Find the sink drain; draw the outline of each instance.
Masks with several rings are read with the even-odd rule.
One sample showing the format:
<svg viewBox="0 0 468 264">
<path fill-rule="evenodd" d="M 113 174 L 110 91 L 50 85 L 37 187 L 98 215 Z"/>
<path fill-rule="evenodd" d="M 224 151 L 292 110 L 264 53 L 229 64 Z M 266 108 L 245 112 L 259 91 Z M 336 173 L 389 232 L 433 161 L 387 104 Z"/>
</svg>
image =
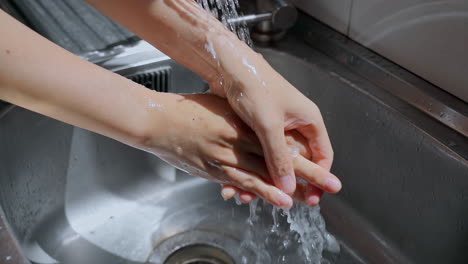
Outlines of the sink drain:
<svg viewBox="0 0 468 264">
<path fill-rule="evenodd" d="M 238 239 L 226 233 L 213 232 L 212 230 L 190 230 L 190 231 L 179 233 L 167 238 L 159 243 L 146 263 L 151 264 L 231 264 L 240 263 L 242 258 L 250 259 L 251 257 L 255 256 L 255 252 L 248 250 L 239 251 L 239 247 L 241 243 Z"/>
<path fill-rule="evenodd" d="M 183 247 L 172 253 L 164 263 L 165 264 L 234 264 L 234 260 L 223 250 L 219 248 L 208 245 L 192 245 Z"/>
</svg>

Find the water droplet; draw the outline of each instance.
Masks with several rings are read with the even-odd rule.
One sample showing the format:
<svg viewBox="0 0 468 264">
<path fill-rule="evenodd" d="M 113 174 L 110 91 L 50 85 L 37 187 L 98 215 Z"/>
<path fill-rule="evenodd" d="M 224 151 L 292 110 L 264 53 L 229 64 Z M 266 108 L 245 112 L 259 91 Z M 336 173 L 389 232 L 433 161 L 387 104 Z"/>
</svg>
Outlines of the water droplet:
<svg viewBox="0 0 468 264">
<path fill-rule="evenodd" d="M 249 63 L 245 57 L 242 58 L 242 63 L 246 66 L 247 66 L 249 72 L 254 72 L 252 73 L 257 74 L 257 71 L 255 67 Z"/>
<path fill-rule="evenodd" d="M 183 148 L 179 146 L 176 147 L 176 152 L 178 155 L 182 155 L 183 151 Z"/>
<path fill-rule="evenodd" d="M 213 45 L 211 42 L 212 41 L 208 41 L 204 46 L 206 51 L 212 56 L 212 58 L 216 60 L 217 59 L 217 55 Z"/>
</svg>

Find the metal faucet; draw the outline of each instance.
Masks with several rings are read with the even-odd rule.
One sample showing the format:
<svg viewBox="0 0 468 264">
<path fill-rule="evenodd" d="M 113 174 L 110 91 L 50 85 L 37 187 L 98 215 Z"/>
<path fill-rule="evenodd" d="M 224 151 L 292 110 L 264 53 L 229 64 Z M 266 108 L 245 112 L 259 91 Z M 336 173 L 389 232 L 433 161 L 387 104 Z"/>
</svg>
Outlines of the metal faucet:
<svg viewBox="0 0 468 264">
<path fill-rule="evenodd" d="M 251 33 L 251 37 L 258 42 L 267 43 L 280 39 L 285 35 L 287 29 L 291 28 L 296 22 L 298 14 L 296 8 L 291 4 L 285 0 L 256 0 L 256 10 L 258 14 L 251 14 L 236 18 L 229 19 L 228 24 L 238 25 L 244 23 L 248 25 L 255 25 Z"/>
</svg>

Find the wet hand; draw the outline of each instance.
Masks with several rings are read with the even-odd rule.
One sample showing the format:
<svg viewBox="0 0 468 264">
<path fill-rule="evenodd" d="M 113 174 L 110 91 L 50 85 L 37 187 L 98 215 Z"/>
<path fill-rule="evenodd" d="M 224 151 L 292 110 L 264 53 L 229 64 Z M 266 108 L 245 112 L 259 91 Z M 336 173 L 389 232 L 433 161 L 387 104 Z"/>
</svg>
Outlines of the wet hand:
<svg viewBox="0 0 468 264">
<path fill-rule="evenodd" d="M 245 45 L 232 46 L 232 41 L 223 41 L 223 39 L 217 39 L 213 42 L 217 53 L 221 75 L 218 79 L 211 80 L 210 85 L 214 93 L 227 98 L 234 111 L 254 130 L 260 141 L 263 148 L 269 173 L 275 185 L 287 193 L 293 194 L 297 185 L 295 176 L 306 178 L 314 177 L 324 179 L 324 181 L 319 183 L 309 181 L 304 194 L 308 202 L 316 201 L 320 193 L 319 189 L 332 193 L 338 192 L 341 188 L 341 184 L 334 175 L 329 172 L 333 159 L 333 152 L 324 122 L 318 107 L 310 100 L 301 93 L 279 74 L 258 54 Z M 312 153 L 310 160 L 307 164 L 308 170 L 294 170 L 294 161 L 289 152 L 284 133 L 289 131 L 297 131 L 305 138 Z M 227 188 L 224 192 L 228 192 Z"/>
<path fill-rule="evenodd" d="M 261 144 L 256 135 L 235 113 L 224 99 L 209 94 L 195 95 L 183 95 L 165 94 L 157 98 L 165 103 L 157 110 L 159 115 L 165 117 L 154 125 L 167 124 L 163 127 L 155 127 L 149 130 L 149 135 L 144 144 L 143 148 L 154 153 L 171 164 L 193 175 L 199 176 L 227 186 L 231 186 L 258 196 L 279 207 L 288 208 L 293 204 L 291 197 L 273 185 L 266 166 Z M 313 168 L 313 164 L 305 158 L 297 158 L 296 169 L 309 182 L 321 186 L 326 182 L 328 176 L 327 172 L 320 168 Z M 306 147 L 302 143 L 296 152 L 304 154 L 307 158 Z M 150 131 L 160 131 L 154 134 Z M 293 153 L 287 152 L 292 157 Z M 318 169 L 321 173 L 316 173 Z"/>
<path fill-rule="evenodd" d="M 158 121 L 148 129 L 148 136 L 141 148 L 151 152 L 178 168 L 196 176 L 202 177 L 221 184 L 233 186 L 254 193 L 269 202 L 277 206 L 287 208 L 291 207 L 293 202 L 290 196 L 286 194 L 269 182 L 265 172 L 266 170 L 262 155 L 262 149 L 254 132 L 237 117 L 230 107 L 226 100 L 212 94 L 187 95 L 165 94 L 159 94 L 153 103 L 159 106 L 158 102 L 164 102 L 155 111 Z"/>
<path fill-rule="evenodd" d="M 296 190 L 292 196 L 294 200 L 306 203 L 311 206 L 314 206 L 318 204 L 324 192 L 320 187 L 321 186 L 327 184 L 322 181 L 327 178 L 327 173 L 323 171 L 323 169 L 312 163 L 309 161 L 312 157 L 312 153 L 305 138 L 298 132 L 293 130 L 286 132 L 286 141 L 292 157 L 295 171 L 300 173 L 307 172 L 310 174 L 305 179 L 312 183 L 308 186 L 301 182 L 297 182 Z M 248 203 L 255 199 L 256 195 L 252 193 L 231 185 L 222 185 L 221 194 L 225 200 L 233 198 L 237 194 L 241 202 Z M 317 173 L 323 176 L 316 178 Z"/>
</svg>

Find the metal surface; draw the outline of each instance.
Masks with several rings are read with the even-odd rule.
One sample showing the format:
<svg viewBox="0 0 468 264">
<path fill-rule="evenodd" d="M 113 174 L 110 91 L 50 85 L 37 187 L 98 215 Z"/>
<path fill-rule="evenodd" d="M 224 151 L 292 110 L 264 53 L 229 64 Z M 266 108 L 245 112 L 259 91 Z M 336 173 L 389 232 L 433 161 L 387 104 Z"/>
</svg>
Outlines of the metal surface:
<svg viewBox="0 0 468 264">
<path fill-rule="evenodd" d="M 315 48 L 347 66 L 352 71 L 364 77 L 376 85 L 386 90 L 400 98 L 427 114 L 458 132 L 468 138 L 468 104 L 451 95 L 446 93 L 432 84 L 425 81 L 397 65 L 391 62 L 340 34 L 330 30 L 321 24 L 305 16 L 301 16 L 301 25 L 309 25 L 300 29 L 301 34 L 305 35 L 305 40 Z"/>
<path fill-rule="evenodd" d="M 333 28 L 338 31 L 344 34 L 348 34 L 349 28 L 349 24 L 353 0 L 292 0 L 293 4 L 299 9 L 311 16 L 312 16 Z"/>
<path fill-rule="evenodd" d="M 22 23 L 28 26 L 30 26 L 23 15 L 18 9 L 15 4 L 14 1 L 6 0 L 0 0 L 0 9 L 1 9 Z"/>
<path fill-rule="evenodd" d="M 229 255 L 223 250 L 212 246 L 206 245 L 193 245 L 195 246 L 190 246 L 179 249 L 170 256 L 163 264 L 233 264 L 235 263 Z"/>
<path fill-rule="evenodd" d="M 212 228 L 213 222 L 212 220 L 209 226 L 198 225 L 197 221 L 189 221 L 192 219 L 188 217 L 183 226 L 179 225 L 182 221 L 169 216 L 165 219 L 171 219 L 175 221 L 171 224 L 166 220 L 160 229 L 162 232 L 157 233 L 153 238 L 156 242 L 151 256 L 147 261 L 151 263 L 162 263 L 166 264 L 173 263 L 168 261 L 177 253 L 187 253 L 185 250 L 190 248 L 197 247 L 201 245 L 219 250 L 226 254 L 225 260 L 242 258 L 239 254 L 239 248 L 240 242 L 238 238 L 231 233 L 231 227 L 226 228 L 225 231 L 217 228 Z M 229 204 L 222 205 L 221 213 L 216 213 L 220 216 L 224 216 L 222 220 L 227 224 L 232 224 L 232 219 L 226 219 L 228 214 L 232 217 L 232 213 L 225 214 L 227 208 L 233 210 L 236 206 Z M 203 257 L 198 254 L 189 254 L 193 257 Z M 234 209 L 236 213 L 245 214 L 238 209 Z M 164 228 L 171 230 L 168 233 Z M 179 259 L 173 258 L 172 261 Z M 242 231 L 237 229 L 237 232 Z M 220 226 L 218 224 L 213 226 Z M 180 213 L 177 215 L 180 217 Z M 237 217 L 241 217 L 239 214 Z M 246 217 L 244 214 L 242 217 Z"/>
<path fill-rule="evenodd" d="M 96 64 L 112 71 L 131 78 L 134 76 L 154 71 L 156 69 L 170 69 L 170 74 L 165 75 L 165 92 L 184 93 L 195 93 L 206 92 L 208 89 L 206 82 L 202 80 L 193 72 L 173 61 L 169 57 L 153 47 L 145 41 L 138 41 L 135 45 L 130 47 L 128 46 L 118 55 L 108 59 L 95 61 Z"/>
<path fill-rule="evenodd" d="M 272 18 L 272 14 L 270 13 L 266 13 L 262 14 L 253 14 L 242 16 L 235 18 L 228 19 L 228 24 L 236 25 L 247 24 L 252 24 L 267 20 L 269 20 Z"/>
<path fill-rule="evenodd" d="M 261 13 L 266 12 L 271 12 L 272 16 L 271 22 L 273 30 L 285 30 L 293 26 L 297 19 L 297 11 L 295 7 L 285 0 L 257 0 L 257 8 Z"/>
<path fill-rule="evenodd" d="M 0 102 L 0 118 L 2 117 L 10 110 L 15 106 L 8 103 L 1 101 Z"/>
<path fill-rule="evenodd" d="M 0 263 L 5 264 L 25 264 L 29 262 L 24 256 L 21 249 L 14 236 L 14 234 L 11 230 L 8 224 L 4 213 L 0 207 Z"/>
<path fill-rule="evenodd" d="M 230 18 L 227 23 L 236 25 L 245 23 L 246 24 L 251 24 L 268 21 L 271 25 L 272 29 L 279 30 L 285 30 L 292 27 L 296 21 L 297 17 L 297 11 L 292 5 L 288 3 L 283 0 L 257 0 L 257 7 L 256 9 L 259 14 L 252 14 L 243 16 L 236 18 Z"/>
<path fill-rule="evenodd" d="M 165 66 L 167 67 L 162 67 L 151 69 L 135 73 L 126 77 L 135 82 L 141 84 L 146 87 L 152 90 L 160 92 L 168 92 L 170 89 L 170 83 L 172 68 Z"/>
<path fill-rule="evenodd" d="M 121 45 L 134 43 L 138 38 L 132 33 L 108 18 L 82 0 L 2 0 L 8 4 L 10 13 L 18 14 L 25 18 L 27 24 L 42 35 L 64 48 L 87 59 L 93 59 L 99 56 L 112 56 L 118 53 L 121 49 Z M 114 46 L 116 49 L 109 49 Z"/>
</svg>

